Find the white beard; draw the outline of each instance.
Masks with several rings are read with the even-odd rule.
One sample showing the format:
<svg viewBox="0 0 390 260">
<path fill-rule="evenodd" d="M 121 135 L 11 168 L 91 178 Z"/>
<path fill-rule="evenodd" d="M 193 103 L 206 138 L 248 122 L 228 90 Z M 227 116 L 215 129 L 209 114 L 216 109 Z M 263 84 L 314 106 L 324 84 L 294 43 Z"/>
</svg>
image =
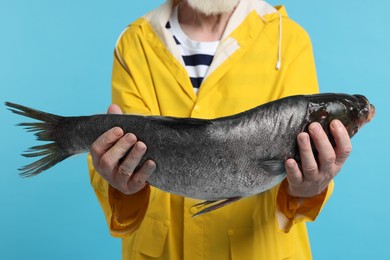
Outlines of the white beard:
<svg viewBox="0 0 390 260">
<path fill-rule="evenodd" d="M 195 10 L 206 15 L 207 16 L 212 15 L 216 15 L 228 12 L 235 10 L 234 9 L 240 1 L 241 0 L 187 0 L 189 6 Z"/>
</svg>

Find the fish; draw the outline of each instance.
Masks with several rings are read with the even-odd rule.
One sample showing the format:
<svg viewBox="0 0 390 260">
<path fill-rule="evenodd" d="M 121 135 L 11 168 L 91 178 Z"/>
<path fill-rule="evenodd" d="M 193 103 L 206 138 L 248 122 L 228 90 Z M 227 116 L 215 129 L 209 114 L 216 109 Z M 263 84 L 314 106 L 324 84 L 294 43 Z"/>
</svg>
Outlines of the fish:
<svg viewBox="0 0 390 260">
<path fill-rule="evenodd" d="M 335 119 L 340 120 L 346 128 L 350 137 L 354 136 L 362 126 L 371 121 L 375 113 L 375 107 L 362 95 L 352 95 L 341 93 L 321 93 L 310 95 L 296 95 L 275 100 L 234 115 L 211 119 L 135 115 L 127 114 L 99 114 L 88 116 L 65 117 L 48 113 L 10 102 L 5 103 L 9 110 L 17 114 L 40 121 L 18 124 L 30 132 L 35 132 L 37 140 L 49 143 L 31 147 L 22 155 L 26 157 L 41 157 L 40 159 L 19 169 L 21 177 L 30 177 L 35 176 L 73 155 L 88 152 L 94 142 L 101 134 L 114 127 L 121 127 L 125 133 L 134 133 L 139 140 L 146 144 L 147 150 L 140 164 L 151 158 L 156 164 L 156 170 L 147 181 L 150 185 L 170 193 L 201 200 L 195 207 L 200 209 L 196 216 L 206 213 L 234 202 L 242 198 L 261 193 L 279 184 L 286 176 L 284 162 L 290 157 L 300 162 L 296 138 L 299 133 L 308 131 L 308 125 L 313 122 L 319 122 L 333 145 L 335 144 L 329 128 L 330 122 Z M 312 152 L 316 153 L 315 147 Z"/>
</svg>

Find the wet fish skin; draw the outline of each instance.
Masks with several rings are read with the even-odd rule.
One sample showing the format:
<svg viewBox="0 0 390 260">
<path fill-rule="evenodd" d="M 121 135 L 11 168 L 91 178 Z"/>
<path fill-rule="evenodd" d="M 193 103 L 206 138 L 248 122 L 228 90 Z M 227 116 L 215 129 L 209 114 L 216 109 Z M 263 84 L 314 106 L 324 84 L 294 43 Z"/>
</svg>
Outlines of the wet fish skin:
<svg viewBox="0 0 390 260">
<path fill-rule="evenodd" d="M 62 117 L 46 113 L 11 103 L 5 103 L 13 112 L 43 121 L 43 123 L 21 123 L 31 131 L 37 131 L 38 140 L 54 142 L 48 145 L 32 147 L 24 156 L 46 156 L 36 162 L 22 168 L 22 176 L 26 177 L 36 175 L 72 155 L 89 151 L 92 144 L 101 134 L 115 126 L 119 126 L 126 132 L 132 132 L 149 147 L 143 160 L 152 159 L 157 163 L 157 169 L 148 181 L 151 185 L 171 193 L 193 198 L 211 201 L 244 197 L 259 193 L 274 187 L 285 177 L 284 162 L 287 158 L 295 158 L 299 160 L 296 141 L 297 134 L 306 130 L 309 122 L 320 122 L 330 138 L 329 122 L 334 119 L 339 119 L 346 127 L 351 137 L 367 122 L 373 117 L 375 110 L 364 96 L 326 93 L 326 94 L 292 96 L 268 103 L 236 115 L 209 120 L 203 119 L 126 115 L 99 115 L 75 117 Z"/>
</svg>

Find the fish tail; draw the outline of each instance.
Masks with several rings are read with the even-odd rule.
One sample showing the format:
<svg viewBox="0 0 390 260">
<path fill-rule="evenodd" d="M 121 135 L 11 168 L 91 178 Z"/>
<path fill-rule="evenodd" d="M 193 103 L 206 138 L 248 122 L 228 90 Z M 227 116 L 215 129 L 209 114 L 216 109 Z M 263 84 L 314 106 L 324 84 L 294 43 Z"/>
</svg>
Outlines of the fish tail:
<svg viewBox="0 0 390 260">
<path fill-rule="evenodd" d="M 5 104 L 11 112 L 40 121 L 41 122 L 21 123 L 17 126 L 22 126 L 29 132 L 35 132 L 35 135 L 39 141 L 47 141 L 52 143 L 32 147 L 22 154 L 25 157 L 37 157 L 41 156 L 42 158 L 32 163 L 18 169 L 21 177 L 31 177 L 39 174 L 72 155 L 60 146 L 56 140 L 55 133 L 57 128 L 64 117 L 44 112 L 10 102 L 5 102 Z"/>
</svg>

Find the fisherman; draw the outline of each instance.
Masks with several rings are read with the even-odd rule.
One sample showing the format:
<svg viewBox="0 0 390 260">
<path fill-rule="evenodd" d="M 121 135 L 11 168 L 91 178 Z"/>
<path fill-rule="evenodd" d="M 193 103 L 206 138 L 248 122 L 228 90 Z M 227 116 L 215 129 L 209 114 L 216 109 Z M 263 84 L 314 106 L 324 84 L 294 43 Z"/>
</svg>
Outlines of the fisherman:
<svg viewBox="0 0 390 260">
<path fill-rule="evenodd" d="M 125 113 L 202 118 L 214 118 L 235 114 L 276 99 L 295 94 L 311 94 L 319 92 L 311 44 L 307 33 L 288 17 L 284 7 L 273 7 L 261 0 L 171 0 L 129 25 L 120 36 L 115 49 L 112 80 L 112 103 L 107 113 Z M 301 167 L 292 158 L 285 161 L 287 177 L 281 184 L 263 193 L 246 198 L 201 216 L 191 217 L 198 210 L 192 206 L 200 201 L 164 192 L 148 185 L 147 180 L 157 166 L 153 160 L 148 160 L 142 165 L 138 165 L 147 148 L 133 133 L 126 133 L 116 126 L 98 138 L 93 144 L 89 161 L 91 182 L 106 217 L 111 234 L 122 239 L 123 259 L 268 259 L 312 259 L 305 222 L 316 219 L 333 190 L 333 179 L 340 170 L 352 149 L 347 132 L 339 121 L 333 121 L 330 128 L 336 144 L 334 149 L 319 124 L 314 123 L 309 126 L 308 133 L 300 133 L 297 138 L 301 161 Z M 313 155 L 310 138 L 318 151 L 318 156 Z"/>
</svg>

